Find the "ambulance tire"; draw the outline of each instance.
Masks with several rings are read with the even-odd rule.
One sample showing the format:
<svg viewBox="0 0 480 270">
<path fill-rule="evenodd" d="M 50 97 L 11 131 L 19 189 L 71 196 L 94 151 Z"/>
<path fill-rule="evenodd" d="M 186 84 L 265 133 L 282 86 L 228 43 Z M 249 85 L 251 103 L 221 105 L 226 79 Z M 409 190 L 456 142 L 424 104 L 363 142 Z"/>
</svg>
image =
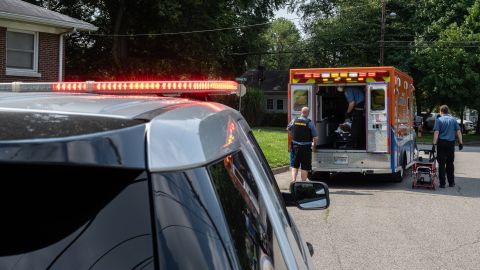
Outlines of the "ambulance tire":
<svg viewBox="0 0 480 270">
<path fill-rule="evenodd" d="M 397 182 L 398 183 L 402 182 L 407 170 L 406 169 L 406 153 L 403 153 L 401 163 L 401 169 L 397 172 L 393 174 L 393 182 Z"/>
<path fill-rule="evenodd" d="M 309 171 L 308 179 L 312 181 L 328 181 L 330 178 L 330 173 L 328 172 L 321 172 L 315 171 L 317 172 L 312 171 L 310 173 Z"/>
</svg>

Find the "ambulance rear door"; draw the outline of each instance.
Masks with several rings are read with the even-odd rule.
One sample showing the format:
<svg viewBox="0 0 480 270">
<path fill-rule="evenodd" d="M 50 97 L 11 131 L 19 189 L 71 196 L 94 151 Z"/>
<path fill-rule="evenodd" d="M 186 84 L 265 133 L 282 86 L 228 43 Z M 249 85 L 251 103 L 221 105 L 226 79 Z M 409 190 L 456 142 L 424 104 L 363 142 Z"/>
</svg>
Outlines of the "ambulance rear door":
<svg viewBox="0 0 480 270">
<path fill-rule="evenodd" d="M 315 89 L 315 84 L 290 84 L 289 109 L 289 120 L 294 119 L 300 116 L 302 108 L 306 106 L 310 108 L 310 118 L 315 124 L 316 118 L 316 114 L 315 110 L 313 97 Z"/>
<path fill-rule="evenodd" d="M 367 130 L 366 128 L 367 136 L 367 152 L 378 153 L 389 153 L 388 140 L 388 108 L 387 95 L 388 83 L 381 83 L 371 83 L 367 84 L 367 97 L 366 120 Z"/>
</svg>

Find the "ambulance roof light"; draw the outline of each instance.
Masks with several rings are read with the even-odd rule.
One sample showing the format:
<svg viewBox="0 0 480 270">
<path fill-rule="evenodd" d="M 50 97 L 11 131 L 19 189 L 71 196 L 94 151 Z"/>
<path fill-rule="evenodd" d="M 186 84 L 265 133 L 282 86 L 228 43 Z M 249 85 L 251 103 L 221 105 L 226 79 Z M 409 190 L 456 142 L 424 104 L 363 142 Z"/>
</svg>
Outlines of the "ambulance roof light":
<svg viewBox="0 0 480 270">
<path fill-rule="evenodd" d="M 382 77 L 383 76 L 388 76 L 388 71 L 377 71 L 376 74 L 376 76 Z"/>
<path fill-rule="evenodd" d="M 51 91 L 58 92 L 81 93 L 97 93 L 120 94 L 169 94 L 192 93 L 204 93 L 229 94 L 238 92 L 239 88 L 239 84 L 235 81 L 120 81 L 100 82 L 88 81 L 86 82 L 69 82 L 47 83 L 25 83 L 21 82 L 7 83 L 0 83 L 0 91 L 19 92 L 47 92 Z"/>
</svg>

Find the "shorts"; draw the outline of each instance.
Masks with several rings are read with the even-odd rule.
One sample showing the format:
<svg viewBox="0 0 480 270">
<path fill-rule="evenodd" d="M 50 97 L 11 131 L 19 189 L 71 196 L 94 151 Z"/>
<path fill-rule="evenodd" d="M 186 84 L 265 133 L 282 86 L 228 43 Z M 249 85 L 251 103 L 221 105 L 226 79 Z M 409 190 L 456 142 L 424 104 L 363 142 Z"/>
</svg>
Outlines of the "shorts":
<svg viewBox="0 0 480 270">
<path fill-rule="evenodd" d="M 295 168 L 301 168 L 301 170 L 309 171 L 311 170 L 312 152 L 311 145 L 293 145 L 292 151 L 293 153 L 293 162 L 292 167 Z"/>
</svg>

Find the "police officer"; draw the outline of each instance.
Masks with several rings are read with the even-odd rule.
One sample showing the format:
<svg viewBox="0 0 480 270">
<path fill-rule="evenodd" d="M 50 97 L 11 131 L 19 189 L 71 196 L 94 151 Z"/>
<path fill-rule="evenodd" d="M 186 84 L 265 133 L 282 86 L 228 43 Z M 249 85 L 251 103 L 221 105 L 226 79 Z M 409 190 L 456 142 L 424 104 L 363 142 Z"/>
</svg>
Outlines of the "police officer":
<svg viewBox="0 0 480 270">
<path fill-rule="evenodd" d="M 287 127 L 291 134 L 292 138 L 292 177 L 292 182 L 295 182 L 298 173 L 298 169 L 301 168 L 301 178 L 303 182 L 307 180 L 308 173 L 311 169 L 312 150 L 316 147 L 318 137 L 317 132 L 311 120 L 308 119 L 309 113 L 309 108 L 304 106 L 301 110 L 301 116 L 291 121 Z"/>
<path fill-rule="evenodd" d="M 365 102 L 365 95 L 363 90 L 357 87 L 349 86 L 344 89 L 343 87 L 339 87 L 336 89 L 340 92 L 344 92 L 345 97 L 348 104 L 348 107 L 345 115 L 346 119 L 352 119 L 352 135 L 353 147 L 356 149 L 365 149 L 366 145 L 365 130 L 365 110 L 364 106 Z"/>
<path fill-rule="evenodd" d="M 435 150 L 435 146 L 437 146 L 437 159 L 439 166 L 439 172 L 440 188 L 445 188 L 446 181 L 445 176 L 445 170 L 446 172 L 450 188 L 455 186 L 454 173 L 454 162 L 455 140 L 455 135 L 458 135 L 459 145 L 459 150 L 463 150 L 462 134 L 459 126 L 455 118 L 448 114 L 449 113 L 449 109 L 447 105 L 442 105 L 440 108 L 440 117 L 436 119 L 434 127 L 433 150 Z"/>
</svg>

